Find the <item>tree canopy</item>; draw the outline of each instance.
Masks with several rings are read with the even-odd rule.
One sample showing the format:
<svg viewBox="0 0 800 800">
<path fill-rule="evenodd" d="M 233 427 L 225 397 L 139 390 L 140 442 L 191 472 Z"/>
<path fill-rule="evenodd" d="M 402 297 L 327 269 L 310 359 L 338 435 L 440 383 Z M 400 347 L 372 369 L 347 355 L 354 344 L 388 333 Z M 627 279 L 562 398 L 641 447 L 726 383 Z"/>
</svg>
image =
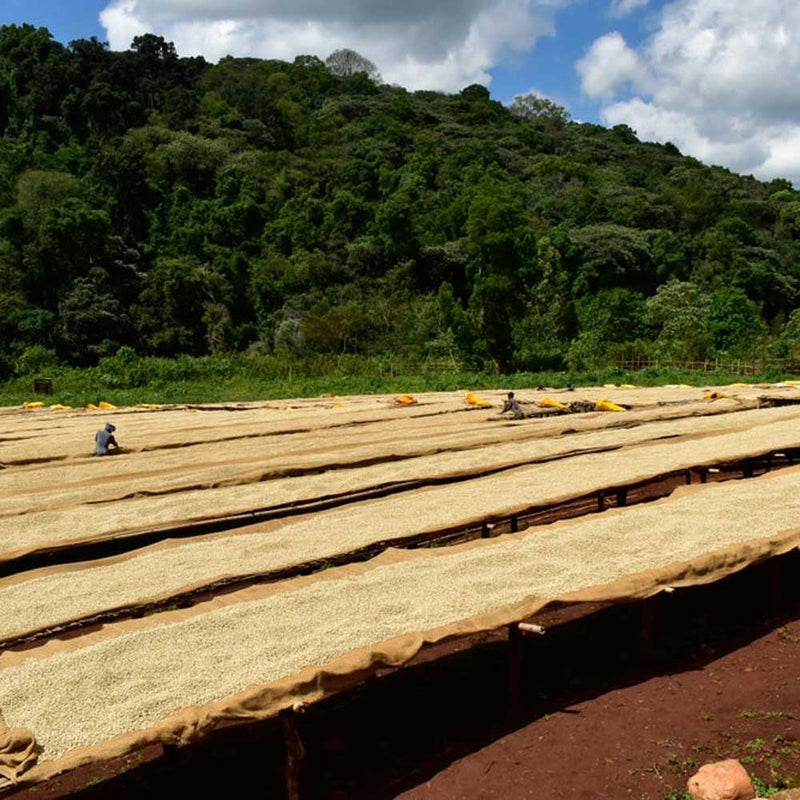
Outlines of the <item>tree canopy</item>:
<svg viewBox="0 0 800 800">
<path fill-rule="evenodd" d="M 337 49 L 329 55 L 325 63 L 330 72 L 337 77 L 348 77 L 360 73 L 364 73 L 376 82 L 380 82 L 380 75 L 375 64 L 366 57 L 351 49 Z"/>
<path fill-rule="evenodd" d="M 172 44 L 150 34 L 136 38 L 127 52 L 113 52 L 94 38 L 59 45 L 45 29 L 27 25 L 0 26 L 0 376 L 52 357 L 88 364 L 123 347 L 166 356 L 254 349 L 264 352 L 393 354 L 505 370 L 601 363 L 629 351 L 674 358 L 744 357 L 749 352 L 800 353 L 797 330 L 800 278 L 800 194 L 786 181 L 763 182 L 682 156 L 674 146 L 640 142 L 631 128 L 576 123 L 553 101 L 527 94 L 506 108 L 478 84 L 452 95 L 383 85 L 372 62 L 351 50 L 338 50 L 325 61 L 303 54 L 289 61 L 226 57 L 216 64 L 180 56 Z"/>
</svg>

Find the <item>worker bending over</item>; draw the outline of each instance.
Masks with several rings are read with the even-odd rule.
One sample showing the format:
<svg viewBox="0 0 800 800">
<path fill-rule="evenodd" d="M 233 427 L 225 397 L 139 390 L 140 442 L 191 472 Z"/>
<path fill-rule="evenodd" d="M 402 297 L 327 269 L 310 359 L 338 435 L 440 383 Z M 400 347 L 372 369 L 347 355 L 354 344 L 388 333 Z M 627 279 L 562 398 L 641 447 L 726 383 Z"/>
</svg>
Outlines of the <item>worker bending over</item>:
<svg viewBox="0 0 800 800">
<path fill-rule="evenodd" d="M 526 415 L 519 402 L 515 399 L 515 395 L 513 391 L 507 393 L 508 394 L 501 413 L 512 412 L 513 418 L 517 420 L 524 419 Z"/>
<path fill-rule="evenodd" d="M 106 423 L 103 429 L 99 430 L 95 436 L 95 446 L 93 456 L 104 456 L 112 454 L 108 447 L 114 447 L 115 451 L 120 448 L 112 433 L 117 429 L 112 423 Z"/>
</svg>

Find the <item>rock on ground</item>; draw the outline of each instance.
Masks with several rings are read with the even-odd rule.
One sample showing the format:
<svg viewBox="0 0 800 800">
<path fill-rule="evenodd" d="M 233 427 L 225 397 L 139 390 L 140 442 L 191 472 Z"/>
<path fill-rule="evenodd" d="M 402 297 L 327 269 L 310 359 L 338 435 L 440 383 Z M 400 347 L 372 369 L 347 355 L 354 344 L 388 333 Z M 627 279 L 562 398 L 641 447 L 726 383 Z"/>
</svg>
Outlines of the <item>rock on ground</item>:
<svg viewBox="0 0 800 800">
<path fill-rule="evenodd" d="M 747 772 L 738 760 L 729 759 L 723 761 L 705 765 L 693 776 L 688 780 L 688 790 L 693 800 L 753 800 L 755 793 L 753 784 Z"/>
</svg>

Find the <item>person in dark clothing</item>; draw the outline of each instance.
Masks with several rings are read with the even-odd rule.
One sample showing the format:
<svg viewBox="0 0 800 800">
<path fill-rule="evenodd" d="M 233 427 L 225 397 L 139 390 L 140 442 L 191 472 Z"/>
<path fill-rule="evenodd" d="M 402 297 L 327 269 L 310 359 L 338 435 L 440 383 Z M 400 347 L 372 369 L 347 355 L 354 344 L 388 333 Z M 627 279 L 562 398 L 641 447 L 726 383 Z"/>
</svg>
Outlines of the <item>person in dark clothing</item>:
<svg viewBox="0 0 800 800">
<path fill-rule="evenodd" d="M 513 391 L 508 393 L 508 394 L 501 413 L 512 412 L 513 419 L 525 419 L 525 413 L 518 401 L 515 399 L 515 395 Z"/>
<path fill-rule="evenodd" d="M 110 423 L 106 423 L 103 429 L 97 432 L 95 436 L 95 446 L 93 456 L 104 456 L 112 454 L 108 447 L 113 447 L 118 450 L 119 446 L 112 433 L 116 430 L 114 425 Z"/>
</svg>

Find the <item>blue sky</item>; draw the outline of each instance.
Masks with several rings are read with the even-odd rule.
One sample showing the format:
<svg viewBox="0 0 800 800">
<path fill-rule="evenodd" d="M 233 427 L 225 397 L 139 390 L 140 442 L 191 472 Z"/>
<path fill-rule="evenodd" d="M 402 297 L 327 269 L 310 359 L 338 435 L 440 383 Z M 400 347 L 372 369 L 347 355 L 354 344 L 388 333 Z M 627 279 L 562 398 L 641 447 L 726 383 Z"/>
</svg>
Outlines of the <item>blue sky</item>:
<svg viewBox="0 0 800 800">
<path fill-rule="evenodd" d="M 555 19 L 556 34 L 539 38 L 532 52 L 516 58 L 508 58 L 489 71 L 494 78 L 491 85 L 492 95 L 507 103 L 517 94 L 534 88 L 568 107 L 575 119 L 590 122 L 600 122 L 600 103 L 582 93 L 576 64 L 589 50 L 595 40 L 611 31 L 619 31 L 632 46 L 641 44 L 652 25 L 655 10 L 663 4 L 654 2 L 623 17 L 613 16 L 607 3 L 589 1 L 565 7 L 557 13 Z"/>
<path fill-rule="evenodd" d="M 96 36 L 100 39 L 106 39 L 105 31 L 99 21 L 100 11 L 108 4 L 107 0 L 0 0 L 0 20 L 3 24 L 28 22 L 37 26 L 47 27 L 56 39 L 65 43 L 74 39 Z"/>
<path fill-rule="evenodd" d="M 494 98 L 507 102 L 532 89 L 566 106 L 574 119 L 608 125 L 627 124 L 644 140 L 673 142 L 686 154 L 764 179 L 782 176 L 800 184 L 800 67 L 800 2 L 796 0 L 135 0 L 133 0 L 0 0 L 0 23 L 29 22 L 49 28 L 60 42 L 95 35 L 116 50 L 127 48 L 134 36 L 150 30 L 174 42 L 181 55 L 202 55 L 212 62 L 227 54 L 291 60 L 296 54 L 314 54 L 324 58 L 336 48 L 351 47 L 374 61 L 386 81 L 413 89 L 424 88 L 455 92 L 472 83 L 488 84 Z"/>
</svg>

